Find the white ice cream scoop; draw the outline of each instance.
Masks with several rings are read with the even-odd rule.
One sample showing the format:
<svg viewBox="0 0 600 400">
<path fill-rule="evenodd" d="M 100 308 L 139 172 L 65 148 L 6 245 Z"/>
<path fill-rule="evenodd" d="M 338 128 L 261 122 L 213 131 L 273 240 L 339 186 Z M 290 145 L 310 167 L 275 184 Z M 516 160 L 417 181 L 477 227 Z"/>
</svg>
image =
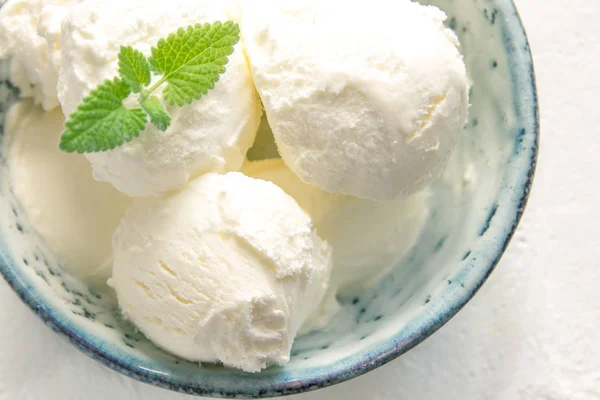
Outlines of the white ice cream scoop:
<svg viewBox="0 0 600 400">
<path fill-rule="evenodd" d="M 51 110 L 59 105 L 57 94 L 58 69 L 60 65 L 60 48 L 61 22 L 68 9 L 82 0 L 11 0 L 0 8 L 0 58 L 11 57 L 11 82 L 20 89 L 20 96 L 33 98 L 36 103 L 42 105 L 45 110 Z"/>
<path fill-rule="evenodd" d="M 436 7 L 422 5 L 406 0 L 375 0 L 368 2 L 336 2 L 316 0 L 244 0 L 242 4 L 242 32 L 256 87 L 261 97 L 281 155 L 288 167 L 302 180 L 326 191 L 381 201 L 391 201 L 400 195 L 415 192 L 440 174 L 455 145 L 466 120 L 468 105 L 467 76 L 457 37 L 443 25 L 446 15 Z"/>
<path fill-rule="evenodd" d="M 243 173 L 258 179 L 263 179 L 274 183 L 295 199 L 298 203 L 314 220 L 317 231 L 320 237 L 329 242 L 333 251 L 333 267 L 330 285 L 336 290 L 345 291 L 361 287 L 368 287 L 399 264 L 402 259 L 413 246 L 421 233 L 429 215 L 429 190 L 422 191 L 407 197 L 384 203 L 343 195 L 327 193 L 317 187 L 304 183 L 286 167 L 281 159 L 271 159 L 246 163 L 242 169 Z"/>
<path fill-rule="evenodd" d="M 319 306 L 327 288 L 331 266 L 331 247 L 318 237 L 310 218 L 289 195 L 272 183 L 233 172 L 224 175 L 208 173 L 190 182 L 182 191 L 135 200 L 113 237 L 114 262 L 113 277 L 109 283 L 116 291 L 122 311 L 152 342 L 174 354 L 192 361 L 218 362 L 250 372 L 258 372 L 269 364 L 283 365 L 289 361 L 291 346 L 300 327 Z"/>
<path fill-rule="evenodd" d="M 75 275 L 95 286 L 103 286 L 111 275 L 112 255 L 112 235 L 132 200 L 116 190 L 110 185 L 93 179 L 89 162 L 81 155 L 64 153 L 56 146 L 64 126 L 64 117 L 59 108 L 45 113 L 41 107 L 33 106 L 32 101 L 23 101 L 11 109 L 8 120 L 9 145 L 8 162 L 13 191 L 23 206 L 29 219 L 56 257 Z"/>
<path fill-rule="evenodd" d="M 110 183 L 122 192 L 134 197 L 146 196 L 180 188 L 193 178 L 207 172 L 222 172 L 239 169 L 256 134 L 262 112 L 259 99 L 254 88 L 242 44 L 238 43 L 215 87 L 199 100 L 182 107 L 167 107 L 173 121 L 165 133 L 149 123 L 139 137 L 111 151 L 86 155 L 93 167 L 95 179 Z M 121 46 L 132 46 L 148 56 L 153 45 L 178 29 L 199 23 L 238 21 L 238 8 L 235 1 L 185 0 L 156 1 L 136 0 L 108 0 L 104 1 L 85 1 L 72 8 L 63 21 L 62 49 L 62 67 L 59 74 L 58 95 L 65 114 L 70 115 L 90 91 L 105 80 L 117 76 L 118 68 L 117 56 Z"/>
</svg>

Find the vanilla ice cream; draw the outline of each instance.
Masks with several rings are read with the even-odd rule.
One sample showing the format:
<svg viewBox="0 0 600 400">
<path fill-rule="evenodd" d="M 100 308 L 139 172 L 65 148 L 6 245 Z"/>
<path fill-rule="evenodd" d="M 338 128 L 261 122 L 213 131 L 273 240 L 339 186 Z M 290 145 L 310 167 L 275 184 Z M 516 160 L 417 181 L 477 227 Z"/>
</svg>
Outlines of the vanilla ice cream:
<svg viewBox="0 0 600 400">
<path fill-rule="evenodd" d="M 226 66 L 226 71 L 212 90 L 193 104 L 180 107 L 167 107 L 172 117 L 171 125 L 165 133 L 149 124 L 139 137 L 112 151 L 88 154 L 96 179 L 108 182 L 124 193 L 137 198 L 180 188 L 192 178 L 211 171 L 220 172 L 239 169 L 254 139 L 262 112 L 259 99 L 254 88 L 242 44 L 238 43 Z M 121 46 L 132 46 L 149 56 L 152 46 L 179 28 L 200 23 L 211 23 L 239 19 L 237 1 L 185 0 L 155 1 L 137 0 L 115 0 L 99 1 L 87 0 L 73 7 L 63 21 L 63 32 L 61 44 L 62 65 L 59 75 L 58 94 L 65 115 L 70 115 L 89 92 L 105 80 L 117 76 L 118 68 L 117 56 Z"/>
<path fill-rule="evenodd" d="M 309 217 L 289 195 L 272 183 L 247 177 L 240 173 L 232 172 L 224 175 L 209 173 L 191 181 L 182 191 L 135 200 L 113 237 L 114 260 L 113 277 L 109 283 L 116 291 L 124 316 L 129 319 L 155 344 L 178 356 L 193 361 L 216 362 L 256 373 L 270 364 L 282 365 L 289 361 L 291 346 L 298 329 L 319 306 L 327 288 L 331 265 L 331 248 L 316 233 Z"/>
<path fill-rule="evenodd" d="M 112 257 L 112 235 L 132 201 L 108 184 L 94 181 L 89 163 L 83 156 L 65 153 L 59 150 L 57 145 L 64 121 L 63 113 L 58 108 L 46 113 L 30 101 L 24 101 L 10 110 L 7 128 L 9 148 L 7 152 L 11 180 L 14 193 L 21 203 L 29 219 L 46 242 L 49 248 L 64 265 L 77 276 L 94 285 L 103 285 L 111 275 Z"/>
<path fill-rule="evenodd" d="M 31 97 L 46 110 L 51 110 L 59 105 L 56 88 L 58 77 L 57 71 L 60 66 L 60 41 L 61 21 L 68 9 L 81 0 L 10 0 L 0 10 L 0 58 L 12 57 L 11 64 L 11 82 L 20 89 L 22 97 Z"/>
<path fill-rule="evenodd" d="M 440 174 L 455 145 L 466 120 L 468 105 L 468 88 L 466 71 L 456 35 L 444 26 L 445 14 L 437 8 L 403 0 L 375 0 L 368 2 L 336 2 L 317 0 L 243 0 L 241 29 L 256 87 L 261 97 L 281 155 L 290 169 L 304 181 L 326 190 L 381 201 L 391 201 L 400 195 L 415 192 Z"/>
<path fill-rule="evenodd" d="M 422 191 L 405 198 L 400 198 L 391 202 L 383 203 L 336 194 L 327 193 L 314 186 L 301 182 L 284 164 L 279 158 L 246 163 L 241 171 L 252 177 L 273 182 L 294 198 L 305 211 L 314 219 L 316 228 L 320 237 L 329 242 L 333 250 L 333 267 L 330 285 L 341 291 L 353 290 L 359 287 L 368 287 L 399 264 L 402 259 L 413 246 L 421 233 L 429 214 L 429 191 Z"/>
</svg>

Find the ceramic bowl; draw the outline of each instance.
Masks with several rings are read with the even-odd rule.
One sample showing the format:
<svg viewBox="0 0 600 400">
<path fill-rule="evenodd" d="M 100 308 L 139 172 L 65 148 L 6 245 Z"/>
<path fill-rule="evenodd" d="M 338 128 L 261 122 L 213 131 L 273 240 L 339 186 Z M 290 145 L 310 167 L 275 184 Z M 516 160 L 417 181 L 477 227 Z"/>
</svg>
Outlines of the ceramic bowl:
<svg viewBox="0 0 600 400">
<path fill-rule="evenodd" d="M 444 175 L 431 186 L 433 197 L 432 213 L 417 244 L 391 274 L 370 289 L 341 296 L 342 311 L 327 329 L 298 337 L 294 346 L 290 363 L 282 368 L 271 368 L 259 374 L 247 374 L 218 366 L 193 364 L 173 357 L 158 349 L 119 317 L 114 295 L 92 290 L 67 273 L 31 226 L 12 192 L 4 157 L 1 164 L 0 231 L 0 271 L 26 304 L 51 328 L 92 358 L 117 371 L 137 380 L 184 393 L 218 397 L 247 398 L 278 396 L 312 390 L 342 382 L 367 372 L 403 354 L 437 330 L 465 305 L 489 276 L 506 248 L 524 210 L 535 167 L 538 144 L 538 112 L 533 67 L 527 40 L 513 3 L 509 0 L 431 0 L 448 13 L 447 24 L 459 34 L 472 84 L 470 117 L 463 137 Z M 7 109 L 18 98 L 14 87 L 5 79 L 0 82 L 0 115 L 4 121 Z M 8 69 L 4 64 L 0 72 L 6 78 Z"/>
</svg>

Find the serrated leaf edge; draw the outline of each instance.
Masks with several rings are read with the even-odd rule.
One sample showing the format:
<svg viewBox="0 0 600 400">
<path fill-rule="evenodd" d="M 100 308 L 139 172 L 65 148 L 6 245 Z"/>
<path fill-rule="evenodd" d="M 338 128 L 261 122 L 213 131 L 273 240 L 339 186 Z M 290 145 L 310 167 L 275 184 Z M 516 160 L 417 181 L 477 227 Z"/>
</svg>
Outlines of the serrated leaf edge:
<svg viewBox="0 0 600 400">
<path fill-rule="evenodd" d="M 178 36 L 185 34 L 186 32 L 201 28 L 211 28 L 216 27 L 217 31 L 226 27 L 234 30 L 228 34 L 235 34 L 236 38 L 232 44 L 227 46 L 231 48 L 227 55 L 211 62 L 223 67 L 214 81 L 210 83 L 206 90 L 201 93 L 197 96 L 189 96 L 192 98 L 188 101 L 177 101 L 165 95 L 165 100 L 171 105 L 181 106 L 192 103 L 193 101 L 198 100 L 209 91 L 213 89 L 216 84 L 220 79 L 220 76 L 226 72 L 226 66 L 229 61 L 229 56 L 234 52 L 234 48 L 240 39 L 240 29 L 238 24 L 232 21 L 227 21 L 224 23 L 217 21 L 212 24 L 208 23 L 191 25 L 186 28 L 180 28 L 175 32 L 168 35 L 166 39 L 160 39 L 155 47 L 151 47 L 151 55 L 149 58 L 149 64 L 163 75 L 163 80 L 168 82 L 169 77 L 175 74 L 180 70 L 205 54 L 206 51 L 214 47 L 215 42 L 205 49 L 190 60 L 178 67 L 167 75 L 160 67 L 155 57 L 157 51 L 160 46 L 164 46 L 168 41 L 173 40 Z M 226 36 L 218 40 L 224 40 L 230 37 Z"/>
</svg>

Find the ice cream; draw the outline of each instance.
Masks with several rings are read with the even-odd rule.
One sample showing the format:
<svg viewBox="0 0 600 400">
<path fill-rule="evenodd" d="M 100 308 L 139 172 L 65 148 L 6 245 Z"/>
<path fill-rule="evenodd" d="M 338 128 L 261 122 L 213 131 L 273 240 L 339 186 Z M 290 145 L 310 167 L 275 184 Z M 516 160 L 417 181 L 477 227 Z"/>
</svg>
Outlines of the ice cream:
<svg viewBox="0 0 600 400">
<path fill-rule="evenodd" d="M 299 178 L 288 169 L 280 158 L 273 158 L 256 161 L 247 161 L 242 168 L 241 172 L 251 177 L 272 182 L 281 188 L 289 195 L 296 200 L 301 207 L 312 217 L 314 222 L 317 223 L 323 219 L 326 215 L 334 211 L 335 208 L 347 201 L 354 200 L 355 198 L 338 194 L 327 193 L 315 186 L 303 183 Z"/>
<path fill-rule="evenodd" d="M 446 16 L 440 9 L 404 0 L 375 0 L 368 2 L 345 2 L 342 10 L 338 2 L 315 0 L 243 0 L 242 5 L 242 33 L 256 86 L 275 136 L 279 151 L 286 164 L 302 181 L 315 185 L 328 192 L 336 192 L 385 202 L 416 191 L 440 175 L 466 121 L 468 105 L 468 89 L 466 72 L 456 35 L 442 24 Z"/>
<path fill-rule="evenodd" d="M 182 191 L 135 200 L 113 237 L 114 259 L 113 277 L 109 283 L 115 290 L 124 316 L 129 319 L 155 344 L 176 355 L 192 361 L 217 362 L 255 373 L 270 364 L 284 365 L 289 359 L 292 342 L 299 328 L 319 306 L 327 287 L 331 264 L 331 248 L 316 233 L 309 217 L 293 199 L 272 183 L 247 177 L 240 173 L 232 172 L 224 175 L 208 173 L 190 182 Z"/>
<path fill-rule="evenodd" d="M 386 204 L 348 196 L 327 193 L 314 186 L 302 182 L 278 159 L 272 159 L 246 163 L 242 170 L 246 175 L 275 183 L 296 200 L 303 209 L 314 219 L 316 228 L 320 237 L 329 242 L 333 250 L 333 267 L 330 285 L 340 291 L 346 291 L 369 286 L 398 265 L 409 249 L 413 247 L 421 232 L 429 214 L 429 191 L 422 191 Z"/>
<path fill-rule="evenodd" d="M 60 65 L 60 21 L 70 7 L 79 2 L 79 0 L 11 0 L 0 9 L 0 58 L 12 57 L 11 64 L 11 82 L 20 89 L 22 97 L 31 97 L 47 111 L 59 106 L 56 89 L 58 77 L 57 72 Z"/>
<path fill-rule="evenodd" d="M 131 202 L 129 198 L 115 190 L 111 185 L 95 181 L 91 174 L 91 167 L 83 156 L 63 153 L 56 146 L 65 121 L 59 108 L 46 113 L 30 101 L 24 101 L 11 110 L 7 127 L 9 135 L 8 161 L 13 190 L 23 207 L 30 221 L 44 239 L 52 252 L 76 275 L 95 286 L 105 284 L 111 273 L 112 259 L 112 235 Z"/>
<path fill-rule="evenodd" d="M 86 155 L 92 164 L 95 178 L 110 183 L 122 192 L 135 197 L 146 196 L 180 188 L 193 178 L 209 171 L 220 172 L 239 169 L 254 139 L 261 115 L 260 102 L 253 85 L 242 44 L 238 43 L 226 66 L 227 70 L 212 90 L 200 100 L 184 107 L 168 107 L 173 121 L 167 131 L 163 132 L 150 125 L 141 133 L 140 137 L 112 151 Z M 58 95 L 65 114 L 70 115 L 88 93 L 100 83 L 117 75 L 118 66 L 117 55 L 121 46 L 131 45 L 148 55 L 152 46 L 156 45 L 157 41 L 180 28 L 199 23 L 233 20 L 238 20 L 238 8 L 235 1 L 185 0 L 158 1 L 134 0 L 94 1 L 89 0 L 74 6 L 63 21 L 63 31 L 61 53 L 64 67 L 59 70 Z"/>
<path fill-rule="evenodd" d="M 14 109 L 8 126 L 10 174 L 15 194 L 52 251 L 76 274 L 95 284 L 108 281 L 115 292 L 122 312 L 149 340 L 172 354 L 194 362 L 217 362 L 249 372 L 258 372 L 270 365 L 286 365 L 296 335 L 325 325 L 338 308 L 336 294 L 369 286 L 398 265 L 420 236 L 429 215 L 429 191 L 422 188 L 441 173 L 455 145 L 468 113 L 468 85 L 457 36 L 444 26 L 444 12 L 406 0 L 377 0 L 345 3 L 317 0 L 167 0 L 12 0 L 0 10 L 0 57 L 12 56 L 13 81 L 29 99 Z M 81 156 L 61 153 L 56 146 L 65 119 L 98 84 L 117 75 L 120 46 L 133 46 L 147 55 L 156 43 L 183 26 L 229 20 L 240 23 L 242 37 L 214 89 L 191 105 L 167 108 L 173 120 L 165 133 L 150 125 L 136 139 L 113 150 Z M 261 97 L 266 114 L 262 120 Z"/>
</svg>

